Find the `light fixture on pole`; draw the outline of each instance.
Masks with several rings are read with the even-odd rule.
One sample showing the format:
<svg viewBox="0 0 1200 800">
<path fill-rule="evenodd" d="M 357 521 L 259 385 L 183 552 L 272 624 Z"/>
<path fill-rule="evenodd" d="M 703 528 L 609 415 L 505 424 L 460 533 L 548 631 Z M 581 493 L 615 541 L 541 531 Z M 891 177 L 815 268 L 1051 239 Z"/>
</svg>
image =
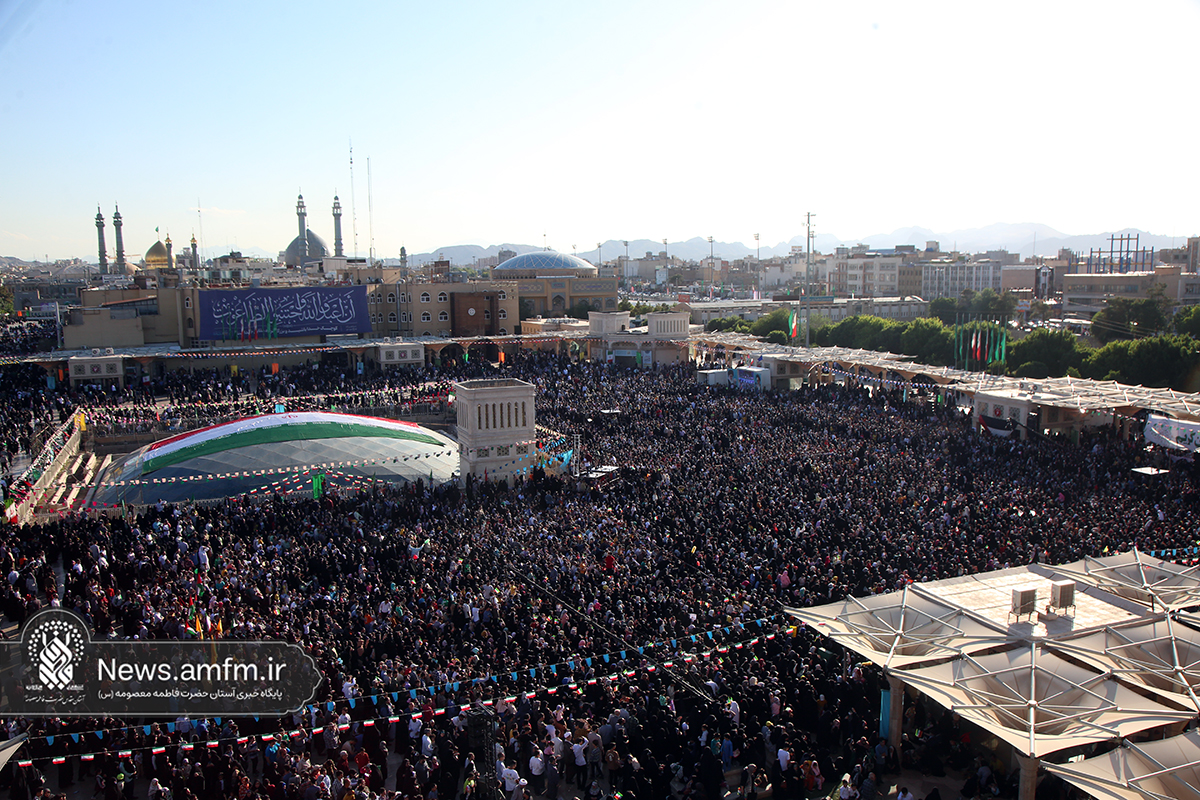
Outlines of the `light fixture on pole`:
<svg viewBox="0 0 1200 800">
<path fill-rule="evenodd" d="M 807 235 L 806 254 L 806 275 L 805 298 L 805 348 L 810 347 L 811 292 L 811 277 L 813 234 L 812 221 L 813 213 L 808 212 L 806 216 Z"/>
</svg>

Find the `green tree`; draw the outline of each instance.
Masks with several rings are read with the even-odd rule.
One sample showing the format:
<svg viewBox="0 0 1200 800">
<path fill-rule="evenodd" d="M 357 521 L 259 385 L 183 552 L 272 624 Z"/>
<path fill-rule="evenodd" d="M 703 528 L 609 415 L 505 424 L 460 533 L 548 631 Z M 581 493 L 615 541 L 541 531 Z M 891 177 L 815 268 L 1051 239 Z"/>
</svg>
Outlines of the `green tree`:
<svg viewBox="0 0 1200 800">
<path fill-rule="evenodd" d="M 1014 376 L 1020 378 L 1032 378 L 1039 379 L 1049 377 L 1049 371 L 1048 367 L 1044 362 L 1038 361 L 1030 361 L 1024 363 L 1013 372 Z"/>
<path fill-rule="evenodd" d="M 1093 317 L 1091 325 L 1092 335 L 1103 344 L 1118 340 L 1149 336 L 1154 336 L 1168 329 L 1170 322 L 1166 310 L 1166 300 L 1160 284 L 1151 290 L 1148 297 L 1140 300 L 1132 301 L 1125 298 L 1114 298 L 1109 300 L 1105 307 Z"/>
<path fill-rule="evenodd" d="M 772 344 L 787 345 L 789 342 L 787 334 L 783 331 L 779 330 L 771 330 L 764 336 L 765 341 Z"/>
<path fill-rule="evenodd" d="M 725 332 L 730 331 L 738 333 L 750 333 L 750 324 L 739 317 L 726 317 L 712 320 L 705 326 L 705 330 L 709 332 Z"/>
<path fill-rule="evenodd" d="M 953 362 L 954 331 L 940 320 L 932 318 L 919 318 L 907 324 L 900 337 L 900 350 L 903 354 L 915 357 L 919 362 L 936 366 L 948 365 Z"/>
<path fill-rule="evenodd" d="M 973 295 L 970 306 L 970 313 L 977 315 L 989 315 L 994 313 L 994 309 L 999 301 L 999 296 L 992 288 L 986 288 Z"/>
<path fill-rule="evenodd" d="M 762 337 L 773 331 L 787 332 L 790 312 L 787 308 L 780 308 L 766 315 L 760 317 L 750 325 L 750 334 Z"/>
<path fill-rule="evenodd" d="M 618 304 L 618 310 L 625 312 L 631 312 L 634 307 L 628 299 L 623 299 Z"/>
<path fill-rule="evenodd" d="M 951 325 L 955 324 L 958 311 L 958 304 L 953 298 L 943 297 L 932 300 L 929 305 L 928 316 L 939 320 L 946 325 Z"/>
<path fill-rule="evenodd" d="M 1200 305 L 1193 305 L 1183 309 L 1174 316 L 1173 323 L 1176 332 L 1180 334 L 1187 334 L 1200 341 Z"/>
<path fill-rule="evenodd" d="M 1007 363 L 1020 366 L 1029 363 L 1041 363 L 1047 369 L 1047 375 L 1041 376 L 1030 375 L 1027 377 L 1063 377 L 1071 367 L 1080 368 L 1085 356 L 1088 351 L 1080 345 L 1079 339 L 1068 331 L 1038 328 L 1020 340 L 1009 342 L 1007 349 Z"/>
<path fill-rule="evenodd" d="M 1195 375 L 1200 364 L 1200 352 L 1195 339 L 1185 335 L 1166 335 L 1132 340 L 1117 340 L 1091 352 L 1082 364 L 1082 374 L 1086 377 L 1157 387 L 1167 387 L 1194 392 Z"/>
<path fill-rule="evenodd" d="M 599 309 L 594 307 L 586 300 L 581 300 L 566 311 L 566 316 L 571 317 L 576 319 L 587 320 L 590 312 Z"/>
</svg>

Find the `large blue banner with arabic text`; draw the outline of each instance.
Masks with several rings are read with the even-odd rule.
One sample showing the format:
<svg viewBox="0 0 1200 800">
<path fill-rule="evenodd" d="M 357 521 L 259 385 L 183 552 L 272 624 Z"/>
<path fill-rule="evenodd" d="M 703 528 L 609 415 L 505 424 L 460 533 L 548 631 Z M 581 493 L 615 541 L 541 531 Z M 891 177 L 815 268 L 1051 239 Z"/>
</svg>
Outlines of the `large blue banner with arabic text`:
<svg viewBox="0 0 1200 800">
<path fill-rule="evenodd" d="M 255 340 L 324 334 L 366 333 L 372 331 L 367 302 L 367 286 L 346 287 L 257 288 L 234 290 L 200 290 L 199 295 L 199 338 L 209 340 Z"/>
</svg>

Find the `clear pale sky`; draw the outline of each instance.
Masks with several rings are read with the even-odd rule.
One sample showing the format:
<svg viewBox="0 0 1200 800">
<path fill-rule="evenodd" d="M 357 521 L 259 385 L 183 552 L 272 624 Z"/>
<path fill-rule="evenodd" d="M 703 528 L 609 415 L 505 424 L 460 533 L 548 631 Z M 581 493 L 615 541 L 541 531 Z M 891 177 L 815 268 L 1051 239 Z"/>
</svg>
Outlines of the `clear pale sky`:
<svg viewBox="0 0 1200 800">
<path fill-rule="evenodd" d="M 348 145 L 353 140 L 358 252 L 366 255 L 372 221 L 376 254 L 385 257 L 457 244 L 530 243 L 583 251 L 608 238 L 686 239 L 697 236 L 770 245 L 801 234 L 804 211 L 817 212 L 817 230 L 850 239 L 914 224 L 940 231 L 1005 222 L 1041 222 L 1071 235 L 1130 227 L 1179 236 L 1200 232 L 1197 147 L 1200 5 L 1196 1 L 1112 2 L 705 2 L 698 0 L 585 3 L 565 2 L 94 2 L 82 0 L 0 0 L 0 256 L 96 259 L 94 214 L 121 206 L 127 254 L 137 258 L 154 242 L 156 225 L 179 244 L 196 230 L 199 199 L 207 254 L 235 247 L 281 251 L 296 234 L 295 199 L 302 188 L 314 230 L 332 244 L 331 204 L 335 190 L 343 200 L 346 249 L 353 246 Z M 373 213 L 367 213 L 370 157 Z"/>
</svg>

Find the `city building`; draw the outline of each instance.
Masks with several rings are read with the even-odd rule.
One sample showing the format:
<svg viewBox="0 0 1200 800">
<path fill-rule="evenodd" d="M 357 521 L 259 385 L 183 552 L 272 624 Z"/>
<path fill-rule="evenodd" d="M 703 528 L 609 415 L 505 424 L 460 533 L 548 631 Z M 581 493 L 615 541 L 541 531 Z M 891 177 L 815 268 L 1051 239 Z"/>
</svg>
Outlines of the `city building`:
<svg viewBox="0 0 1200 800">
<path fill-rule="evenodd" d="M 1149 298 L 1153 289 L 1160 288 L 1172 308 L 1176 309 L 1200 303 L 1200 274 L 1183 270 L 1180 266 L 1159 265 L 1152 271 L 1145 271 L 1118 273 L 1072 273 L 1063 276 L 1063 311 L 1090 314 L 1102 310 L 1112 298 L 1122 298 L 1132 302 Z"/>
<path fill-rule="evenodd" d="M 998 293 L 1002 291 L 1003 263 L 992 260 L 969 260 L 954 254 L 929 256 L 920 264 L 922 279 L 920 296 L 927 300 L 948 297 L 957 299 L 967 290 L 979 292 L 990 288 Z"/>
<path fill-rule="evenodd" d="M 464 481 L 470 476 L 477 480 L 505 481 L 537 465 L 538 456 L 535 405 L 536 387 L 528 382 L 512 378 L 464 380 L 454 384 L 457 419 L 457 438 L 460 456 L 459 476 Z"/>
<path fill-rule="evenodd" d="M 546 250 L 518 255 L 506 260 L 491 271 L 493 281 L 516 281 L 520 303 L 528 316 L 560 317 L 583 302 L 594 310 L 615 311 L 617 304 L 617 278 L 600 278 L 596 267 L 577 257 Z"/>
</svg>

